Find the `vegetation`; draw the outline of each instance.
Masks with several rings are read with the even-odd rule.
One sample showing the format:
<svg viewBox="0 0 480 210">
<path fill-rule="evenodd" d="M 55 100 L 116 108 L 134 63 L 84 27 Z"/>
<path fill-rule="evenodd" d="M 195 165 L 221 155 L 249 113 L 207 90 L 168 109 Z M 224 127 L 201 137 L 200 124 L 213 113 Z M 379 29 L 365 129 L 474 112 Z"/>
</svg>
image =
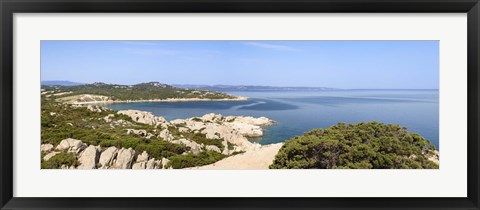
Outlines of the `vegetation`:
<svg viewBox="0 0 480 210">
<path fill-rule="evenodd" d="M 151 82 L 149 83 L 143 83 L 135 85 L 122 85 L 99 83 L 71 86 L 42 86 L 44 91 L 61 100 L 71 100 L 76 98 L 72 96 L 76 96 L 84 94 L 106 96 L 113 100 L 150 100 L 157 99 L 180 98 L 191 98 L 214 99 L 227 99 L 235 97 L 224 93 L 190 89 L 177 88 L 156 82 Z"/>
<path fill-rule="evenodd" d="M 171 157 L 170 160 L 169 164 L 167 164 L 167 167 L 171 167 L 175 169 L 193 167 L 211 164 L 216 162 L 228 156 L 226 155 L 212 151 L 204 151 L 197 154 L 193 154 L 191 153 L 184 155 L 179 155 Z"/>
<path fill-rule="evenodd" d="M 223 138 L 219 139 L 208 139 L 205 134 L 200 133 L 182 132 L 182 135 L 188 139 L 194 141 L 199 144 L 210 145 L 214 145 L 221 149 L 222 151 L 224 148 L 223 142 L 224 140 Z"/>
<path fill-rule="evenodd" d="M 437 164 L 427 158 L 434 154 L 435 148 L 430 142 L 419 135 L 414 133 L 409 133 L 407 129 L 398 125 L 385 124 L 374 122 L 367 123 L 349 124 L 342 123 L 325 129 L 315 129 L 307 132 L 302 136 L 295 137 L 285 142 L 276 157 L 270 168 L 275 169 L 291 168 L 306 169 L 316 168 L 321 169 L 401 169 L 438 168 Z"/>
<path fill-rule="evenodd" d="M 79 164 L 75 156 L 75 154 L 66 152 L 60 152 L 52 157 L 46 161 L 43 161 L 43 157 L 42 159 L 41 168 L 44 169 L 58 169 L 62 167 L 62 165 L 69 166 L 73 166 L 77 167 Z"/>
<path fill-rule="evenodd" d="M 41 116 L 41 134 L 42 144 L 50 143 L 55 146 L 59 144 L 63 139 L 70 138 L 78 139 L 89 145 L 99 145 L 104 148 L 112 146 L 119 148 L 131 148 L 135 150 L 137 154 L 145 151 L 152 157 L 158 160 L 162 158 L 172 158 L 172 167 L 178 168 L 198 166 L 213 163 L 227 156 L 214 152 L 204 152 L 194 155 L 190 153 L 184 154 L 191 149 L 182 144 L 176 144 L 166 141 L 158 137 L 159 130 L 153 126 L 135 122 L 129 117 L 111 110 L 104 109 L 100 112 L 90 110 L 86 107 L 56 102 L 54 98 L 42 97 Z M 42 162 L 42 168 L 59 168 L 63 165 L 78 165 L 74 154 L 70 153 L 59 153 L 47 161 Z M 196 134 L 184 132 L 179 132 L 176 127 L 169 128 L 174 134 L 181 135 L 193 141 L 207 145 L 215 145 L 223 149 L 222 139 L 206 139 L 205 134 Z M 143 136 L 131 133 L 127 135 L 127 129 L 131 129 L 144 130 L 155 135 L 147 139 Z M 46 154 L 42 152 L 42 158 Z"/>
</svg>

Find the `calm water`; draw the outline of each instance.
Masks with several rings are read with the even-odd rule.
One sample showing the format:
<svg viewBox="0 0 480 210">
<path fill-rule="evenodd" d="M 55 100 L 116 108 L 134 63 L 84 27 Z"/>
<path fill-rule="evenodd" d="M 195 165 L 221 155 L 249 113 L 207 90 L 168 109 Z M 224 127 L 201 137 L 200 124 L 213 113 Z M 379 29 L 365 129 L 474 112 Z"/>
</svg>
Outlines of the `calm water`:
<svg viewBox="0 0 480 210">
<path fill-rule="evenodd" d="M 110 108 L 115 110 L 134 109 L 152 112 L 156 115 L 164 117 L 169 120 L 199 116 L 209 113 L 219 113 L 223 115 L 241 115 L 258 117 L 264 116 L 279 122 L 275 125 L 265 127 L 264 137 L 251 140 L 266 144 L 281 142 L 315 128 L 326 128 L 339 122 L 354 123 L 365 121 L 375 121 L 402 125 L 406 127 L 412 132 L 418 133 L 431 141 L 439 149 L 439 111 L 438 90 L 344 90 L 339 91 L 256 91 L 228 92 L 232 94 L 251 97 L 249 101 L 195 102 L 155 103 L 136 103 L 114 104 L 106 105 Z"/>
</svg>

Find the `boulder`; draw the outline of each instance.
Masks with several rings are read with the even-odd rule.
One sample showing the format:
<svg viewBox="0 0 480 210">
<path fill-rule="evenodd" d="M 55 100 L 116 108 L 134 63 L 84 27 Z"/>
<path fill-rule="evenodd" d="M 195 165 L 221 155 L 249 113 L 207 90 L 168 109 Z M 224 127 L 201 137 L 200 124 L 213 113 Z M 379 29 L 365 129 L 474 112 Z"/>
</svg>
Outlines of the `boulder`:
<svg viewBox="0 0 480 210">
<path fill-rule="evenodd" d="M 114 117 L 114 114 L 109 114 L 103 118 L 104 121 L 108 123 L 112 122 L 112 118 Z"/>
<path fill-rule="evenodd" d="M 208 151 L 214 151 L 219 153 L 223 153 L 222 152 L 219 147 L 218 147 L 214 145 L 208 145 L 204 148 Z"/>
<path fill-rule="evenodd" d="M 123 114 L 128 116 L 134 121 L 140 123 L 152 125 L 155 125 L 159 122 L 157 121 L 162 119 L 165 120 L 164 118 L 155 117 L 151 112 L 148 112 L 136 110 L 122 110 L 117 112 L 119 113 L 117 114 Z"/>
<path fill-rule="evenodd" d="M 57 144 L 56 150 L 63 151 L 67 150 L 67 152 L 70 152 L 78 154 L 86 148 L 87 148 L 87 144 L 86 144 L 79 140 L 70 138 L 69 138 L 62 140 L 58 146 Z"/>
<path fill-rule="evenodd" d="M 265 117 L 253 118 L 255 117 L 247 116 L 237 116 L 239 117 L 235 117 L 234 122 L 244 123 L 252 125 L 261 126 L 266 126 L 271 125 L 275 123 L 276 122 Z"/>
<path fill-rule="evenodd" d="M 186 128 L 187 128 L 193 131 L 197 131 L 205 128 L 206 124 L 205 126 L 206 123 L 202 122 L 200 122 L 192 120 L 188 120 L 184 122 L 186 123 L 185 124 Z"/>
<path fill-rule="evenodd" d="M 156 163 L 155 158 L 151 158 L 153 159 L 148 160 L 146 164 L 146 169 L 155 169 L 157 165 L 157 161 Z"/>
<path fill-rule="evenodd" d="M 219 114 L 211 113 L 207 114 L 206 114 L 200 118 L 202 121 L 213 122 L 223 120 L 223 116 Z"/>
<path fill-rule="evenodd" d="M 134 164 L 133 163 L 132 169 L 146 169 L 146 162 L 139 162 Z"/>
<path fill-rule="evenodd" d="M 95 169 L 97 165 L 99 158 L 100 152 L 99 154 L 100 148 L 101 147 L 96 147 L 92 145 L 91 145 L 85 149 L 81 154 L 78 160 L 80 162 L 80 166 L 79 164 L 78 169 Z"/>
<path fill-rule="evenodd" d="M 41 147 L 41 151 L 44 152 L 49 152 L 55 147 L 51 144 L 42 144 Z"/>
<path fill-rule="evenodd" d="M 171 141 L 173 140 L 173 136 L 168 129 L 164 129 L 160 131 L 159 136 L 161 138 L 167 141 Z"/>
<path fill-rule="evenodd" d="M 256 125 L 249 124 L 235 121 L 236 122 L 228 123 L 229 127 L 230 125 L 235 131 L 236 129 L 237 133 L 243 136 L 248 137 L 259 137 L 263 135 L 263 132 L 261 127 Z"/>
<path fill-rule="evenodd" d="M 43 159 L 45 161 L 47 161 L 54 156 L 60 152 L 56 152 L 54 151 L 52 152 L 51 152 L 44 156 Z"/>
<path fill-rule="evenodd" d="M 123 148 L 118 152 L 117 157 L 113 165 L 113 168 L 122 169 L 130 169 L 132 166 L 135 152 L 132 148 L 128 148 L 128 149 Z"/>
<path fill-rule="evenodd" d="M 188 140 L 184 138 L 181 139 L 172 141 L 172 143 L 181 144 L 179 143 L 186 145 L 184 146 L 190 147 L 190 150 L 193 154 L 197 154 L 201 152 L 203 146 L 193 141 Z"/>
<path fill-rule="evenodd" d="M 115 158 L 116 158 L 118 150 L 117 148 L 112 146 L 112 147 L 107 148 L 106 150 L 102 152 L 99 159 L 99 163 L 102 169 L 103 168 L 110 168 L 113 163 Z"/>
<path fill-rule="evenodd" d="M 137 156 L 137 160 L 135 161 L 140 162 L 146 162 L 148 160 L 149 156 L 147 152 L 145 151 L 142 152 L 142 153 Z"/>
<path fill-rule="evenodd" d="M 164 168 L 164 170 L 167 166 L 167 165 L 170 161 L 170 160 L 166 158 L 162 158 L 161 163 L 162 168 Z"/>
</svg>

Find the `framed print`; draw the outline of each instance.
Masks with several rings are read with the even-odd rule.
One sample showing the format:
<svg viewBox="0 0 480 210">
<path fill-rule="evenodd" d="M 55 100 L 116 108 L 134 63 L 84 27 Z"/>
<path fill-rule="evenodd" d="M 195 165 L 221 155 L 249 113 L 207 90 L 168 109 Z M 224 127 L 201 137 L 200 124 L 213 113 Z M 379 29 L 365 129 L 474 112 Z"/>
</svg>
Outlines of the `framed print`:
<svg viewBox="0 0 480 210">
<path fill-rule="evenodd" d="M 51 209 L 55 208 L 116 209 L 271 209 L 276 208 L 299 209 L 313 208 L 318 209 L 394 208 L 399 209 L 478 209 L 478 69 L 478 20 L 479 6 L 477 0 L 457 1 L 316 1 L 297 2 L 289 1 L 129 1 L 2 1 L 2 78 L 1 209 Z"/>
</svg>

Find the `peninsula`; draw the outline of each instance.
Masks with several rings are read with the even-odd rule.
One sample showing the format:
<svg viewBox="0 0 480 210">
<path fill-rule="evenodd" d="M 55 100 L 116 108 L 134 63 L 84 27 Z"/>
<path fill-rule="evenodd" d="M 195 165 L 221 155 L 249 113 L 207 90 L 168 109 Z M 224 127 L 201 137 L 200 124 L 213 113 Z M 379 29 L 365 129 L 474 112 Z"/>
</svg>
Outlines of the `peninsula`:
<svg viewBox="0 0 480 210">
<path fill-rule="evenodd" d="M 55 98 L 56 101 L 65 103 L 76 104 L 116 103 L 147 102 L 168 102 L 191 101 L 224 101 L 247 100 L 247 97 L 235 96 L 228 94 L 219 92 L 193 89 L 187 88 L 179 88 L 157 82 L 142 83 L 134 85 L 127 85 L 109 84 L 98 82 L 97 83 L 76 85 L 42 85 L 42 96 Z"/>
</svg>

